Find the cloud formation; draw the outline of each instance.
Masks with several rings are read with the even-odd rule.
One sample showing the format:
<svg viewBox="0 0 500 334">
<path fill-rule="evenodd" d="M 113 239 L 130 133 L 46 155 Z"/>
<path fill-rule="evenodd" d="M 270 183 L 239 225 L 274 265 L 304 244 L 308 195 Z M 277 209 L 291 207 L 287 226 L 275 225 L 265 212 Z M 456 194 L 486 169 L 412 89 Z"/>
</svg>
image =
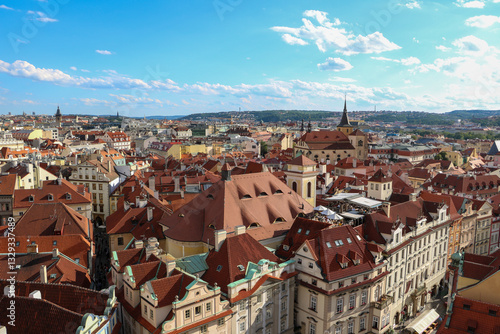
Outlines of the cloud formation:
<svg viewBox="0 0 500 334">
<path fill-rule="evenodd" d="M 322 53 L 331 50 L 344 55 L 351 55 L 363 53 L 378 53 L 400 49 L 401 47 L 390 41 L 380 32 L 375 32 L 366 36 L 358 35 L 357 36 L 343 28 L 339 27 L 341 23 L 339 19 L 334 19 L 333 22 L 328 19 L 327 13 L 313 10 L 308 10 L 303 13 L 302 26 L 298 28 L 279 26 L 272 27 L 271 30 L 282 34 L 282 39 L 289 44 L 294 45 L 307 45 L 309 40 L 315 44 Z M 314 19 L 318 24 L 313 23 L 309 18 Z"/>
<path fill-rule="evenodd" d="M 96 53 L 103 55 L 112 55 L 113 53 L 113 52 L 106 50 L 96 50 Z"/>
<path fill-rule="evenodd" d="M 481 16 L 476 16 L 469 18 L 464 22 L 468 26 L 482 28 L 487 28 L 495 24 L 496 23 L 500 23 L 500 16 L 488 15 L 479 15 Z"/>
<path fill-rule="evenodd" d="M 343 71 L 352 69 L 353 67 L 350 63 L 340 58 L 336 58 L 328 57 L 325 62 L 317 65 L 319 70 L 339 71 Z"/>
</svg>

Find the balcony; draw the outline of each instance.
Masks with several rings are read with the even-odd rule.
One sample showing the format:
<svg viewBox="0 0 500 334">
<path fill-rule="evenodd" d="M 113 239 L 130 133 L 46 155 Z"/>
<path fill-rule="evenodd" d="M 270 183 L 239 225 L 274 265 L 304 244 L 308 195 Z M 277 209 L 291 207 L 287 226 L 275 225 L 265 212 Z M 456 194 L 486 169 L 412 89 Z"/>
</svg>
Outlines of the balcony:
<svg viewBox="0 0 500 334">
<path fill-rule="evenodd" d="M 383 295 L 377 302 L 372 302 L 370 306 L 380 310 L 384 309 L 391 304 L 392 304 L 393 300 L 392 296 L 387 295 Z"/>
</svg>

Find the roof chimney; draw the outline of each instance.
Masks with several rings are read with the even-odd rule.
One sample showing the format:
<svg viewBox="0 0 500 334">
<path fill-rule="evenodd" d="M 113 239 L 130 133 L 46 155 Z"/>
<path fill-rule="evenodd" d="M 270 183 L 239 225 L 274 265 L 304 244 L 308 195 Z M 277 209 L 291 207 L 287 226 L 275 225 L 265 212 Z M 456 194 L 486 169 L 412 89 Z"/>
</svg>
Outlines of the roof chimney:
<svg viewBox="0 0 500 334">
<path fill-rule="evenodd" d="M 148 186 L 154 193 L 155 189 L 155 176 L 151 176 L 150 178 L 149 176 L 149 182 Z"/>
<path fill-rule="evenodd" d="M 180 193 L 180 178 L 177 174 L 177 176 L 174 176 L 173 181 L 174 179 L 174 192 L 178 193 L 179 191 Z"/>
<path fill-rule="evenodd" d="M 153 210 L 154 208 L 150 206 L 148 206 L 147 209 L 147 220 L 148 222 L 152 220 L 153 218 Z"/>
<path fill-rule="evenodd" d="M 59 256 L 59 252 L 58 248 L 54 248 L 52 252 L 53 258 L 58 258 Z"/>
<path fill-rule="evenodd" d="M 228 163 L 225 163 L 221 169 L 221 174 L 223 182 L 224 181 L 231 181 L 231 168 Z"/>
<path fill-rule="evenodd" d="M 38 253 L 38 245 L 34 242 L 30 243 L 32 244 L 27 245 L 27 253 Z"/>
<path fill-rule="evenodd" d="M 235 235 L 240 235 L 245 233 L 245 226 L 243 225 L 239 225 L 235 227 Z"/>
<path fill-rule="evenodd" d="M 167 269 L 167 277 L 171 276 L 172 272 L 173 272 L 176 266 L 176 262 L 174 261 L 168 261 L 167 263 L 166 261 Z"/>
<path fill-rule="evenodd" d="M 135 240 L 134 243 L 134 245 L 136 249 L 140 249 L 143 248 L 143 244 L 144 244 L 142 240 Z"/>
<path fill-rule="evenodd" d="M 139 208 L 140 206 L 140 196 L 136 196 L 136 208 Z"/>
<path fill-rule="evenodd" d="M 47 272 L 46 267 L 45 265 L 41 265 L 40 270 L 40 279 L 41 283 L 45 283 L 49 282 L 47 280 Z"/>
<path fill-rule="evenodd" d="M 386 213 L 387 217 L 390 217 L 390 211 L 391 203 L 389 202 L 383 202 L 382 206 L 382 210 Z"/>
<path fill-rule="evenodd" d="M 227 233 L 225 230 L 221 229 L 222 230 L 217 230 L 215 233 L 215 250 L 218 251 L 219 251 L 226 238 Z"/>
</svg>

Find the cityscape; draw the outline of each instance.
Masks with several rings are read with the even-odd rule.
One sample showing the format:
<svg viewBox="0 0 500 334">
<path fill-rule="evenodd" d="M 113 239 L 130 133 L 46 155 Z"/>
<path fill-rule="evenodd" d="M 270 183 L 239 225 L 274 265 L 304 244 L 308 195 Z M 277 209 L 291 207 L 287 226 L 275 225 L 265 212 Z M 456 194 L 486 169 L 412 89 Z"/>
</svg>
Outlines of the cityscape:
<svg viewBox="0 0 500 334">
<path fill-rule="evenodd" d="M 500 150 L 499 51 L 500 3 L 495 0 L 459 0 L 445 4 L 418 0 L 360 1 L 356 3 L 222 0 L 183 2 L 153 0 L 147 3 L 51 0 L 9 1 L 0 4 L 0 48 L 0 334 L 34 333 L 123 334 L 213 333 L 226 334 L 426 334 L 469 333 L 500 334 Z"/>
</svg>

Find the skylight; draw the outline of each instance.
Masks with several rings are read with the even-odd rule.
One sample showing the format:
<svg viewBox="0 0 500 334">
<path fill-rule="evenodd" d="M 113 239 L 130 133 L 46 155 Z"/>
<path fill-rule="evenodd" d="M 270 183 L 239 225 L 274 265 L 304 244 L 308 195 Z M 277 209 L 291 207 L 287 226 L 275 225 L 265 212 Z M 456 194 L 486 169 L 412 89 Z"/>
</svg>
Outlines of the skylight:
<svg viewBox="0 0 500 334">
<path fill-rule="evenodd" d="M 308 235 L 309 235 L 310 231 L 308 230 L 306 230 L 305 234 Z"/>
<path fill-rule="evenodd" d="M 350 238 L 347 238 L 347 240 L 349 244 L 353 242 L 352 241 Z"/>
<path fill-rule="evenodd" d="M 222 265 L 218 265 L 216 271 L 219 272 L 222 270 Z"/>
<path fill-rule="evenodd" d="M 244 271 L 245 269 L 243 265 L 237 265 L 237 266 L 240 271 Z"/>
<path fill-rule="evenodd" d="M 300 234 L 302 230 L 302 228 L 299 228 L 297 233 Z"/>
<path fill-rule="evenodd" d="M 361 237 L 358 235 L 356 235 L 357 239 L 360 241 L 361 241 Z"/>
<path fill-rule="evenodd" d="M 326 244 L 328 248 L 332 248 L 331 243 L 330 242 L 326 242 Z"/>
</svg>

